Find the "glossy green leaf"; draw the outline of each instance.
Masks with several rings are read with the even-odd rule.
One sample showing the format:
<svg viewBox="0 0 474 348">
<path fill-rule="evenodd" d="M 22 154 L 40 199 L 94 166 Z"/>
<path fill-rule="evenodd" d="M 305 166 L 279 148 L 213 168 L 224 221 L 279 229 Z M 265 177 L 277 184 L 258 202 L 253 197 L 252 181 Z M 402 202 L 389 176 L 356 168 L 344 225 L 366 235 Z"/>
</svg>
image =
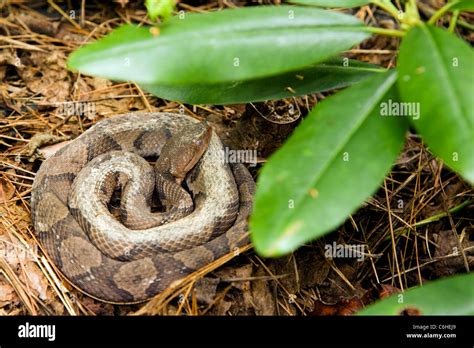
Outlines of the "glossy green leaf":
<svg viewBox="0 0 474 348">
<path fill-rule="evenodd" d="M 458 275 L 442 279 L 427 283 L 423 286 L 409 289 L 402 294 L 397 294 L 373 304 L 357 314 L 360 315 L 398 315 L 407 308 L 419 310 L 422 315 L 474 315 L 474 273 L 467 273 L 469 274 Z"/>
<path fill-rule="evenodd" d="M 382 109 L 389 103 L 396 102 L 398 98 L 395 87 L 396 73 L 392 71 L 371 77 L 324 100 L 304 119 L 287 141 L 269 160 L 263 167 L 258 179 L 254 211 L 250 221 L 251 237 L 255 248 L 262 256 L 278 256 L 291 251 L 306 242 L 326 234 L 345 221 L 348 215 L 356 210 L 364 200 L 376 191 L 402 147 L 408 122 L 402 117 L 381 116 Z"/>
<path fill-rule="evenodd" d="M 474 11 L 474 0 L 462 0 L 456 4 L 452 7 L 451 6 L 451 10 L 470 11 Z"/>
<path fill-rule="evenodd" d="M 412 124 L 422 136 L 432 152 L 442 158 L 449 167 L 458 172 L 469 182 L 474 183 L 474 101 L 472 90 L 474 79 L 474 51 L 468 44 L 447 31 L 431 26 L 422 25 L 414 28 L 407 35 L 401 45 L 398 62 L 400 95 L 403 101 L 409 103 L 419 103 L 420 115 L 418 119 L 410 118 Z"/>
<path fill-rule="evenodd" d="M 279 75 L 257 79 L 218 84 L 177 86 L 166 86 L 161 84 L 147 85 L 140 85 L 153 94 L 162 98 L 192 104 L 230 104 L 262 101 L 272 99 L 281 99 L 349 86 L 383 70 L 372 65 L 353 60 L 333 59 L 315 66 Z M 345 62 L 349 63 L 346 67 Z"/>
<path fill-rule="evenodd" d="M 292 3 L 308 5 L 320 7 L 337 8 L 342 7 L 346 8 L 354 7 L 358 7 L 369 3 L 371 0 L 288 0 Z"/>
<path fill-rule="evenodd" d="M 159 34 L 154 36 L 148 28 L 125 25 L 99 41 L 85 46 L 74 52 L 69 58 L 68 65 L 84 73 L 116 80 L 132 80 L 140 84 L 189 85 L 218 83 L 265 77 L 304 68 L 327 59 L 367 38 L 370 34 L 366 32 L 363 23 L 351 16 L 319 9 L 288 6 L 261 6 L 226 10 L 202 14 L 187 14 L 173 17 L 159 27 Z"/>
</svg>

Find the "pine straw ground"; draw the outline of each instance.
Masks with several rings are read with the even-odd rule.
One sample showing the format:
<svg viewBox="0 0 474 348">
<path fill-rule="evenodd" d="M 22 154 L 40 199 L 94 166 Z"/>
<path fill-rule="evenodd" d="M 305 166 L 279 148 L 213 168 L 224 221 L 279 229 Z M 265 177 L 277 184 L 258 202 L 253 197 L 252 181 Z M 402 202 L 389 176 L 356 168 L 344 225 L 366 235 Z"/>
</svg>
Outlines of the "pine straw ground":
<svg viewBox="0 0 474 348">
<path fill-rule="evenodd" d="M 135 314 L 238 315 L 317 315 L 350 314 L 376 299 L 437 278 L 468 271 L 474 262 L 473 215 L 473 193 L 470 187 L 425 149 L 419 136 L 408 134 L 406 147 L 377 193 L 338 230 L 288 256 L 275 260 L 263 260 L 247 246 L 237 255 L 230 255 L 217 261 L 145 304 L 130 306 L 116 306 L 96 301 L 76 290 L 64 280 L 42 251 L 32 232 L 29 201 L 32 183 L 42 160 L 69 139 L 74 138 L 99 120 L 133 110 L 177 111 L 181 107 L 190 115 L 212 122 L 223 137 L 240 148 L 257 149 L 262 162 L 281 144 L 298 122 L 278 124 L 274 112 L 282 112 L 293 102 L 303 116 L 327 94 L 316 94 L 284 101 L 220 107 L 182 105 L 157 98 L 145 93 L 132 83 L 116 83 L 69 72 L 65 65 L 66 56 L 83 43 L 104 35 L 123 22 L 148 23 L 141 2 L 119 1 L 105 5 L 98 2 L 28 1 L 0 1 L 0 78 L 0 264 L 0 315 L 30 314 L 35 315 L 131 315 Z M 389 67 L 394 65 L 398 44 L 398 39 L 375 37 L 345 54 L 351 57 Z M 365 244 L 367 253 L 362 263 L 351 259 L 330 259 L 324 257 L 324 244 Z M 396 26 L 391 18 L 369 6 L 352 11 L 359 18 L 370 24 L 388 28 Z M 208 3 L 187 1 L 178 5 L 178 9 L 193 12 L 247 5 L 243 2 L 220 0 Z M 93 102 L 95 114 L 69 115 L 56 104 L 68 101 Z M 419 4 L 423 16 L 431 14 L 444 1 L 424 1 Z M 458 32 L 471 42 L 474 37 L 464 26 Z M 473 15 L 463 15 L 459 20 L 472 25 Z"/>
</svg>

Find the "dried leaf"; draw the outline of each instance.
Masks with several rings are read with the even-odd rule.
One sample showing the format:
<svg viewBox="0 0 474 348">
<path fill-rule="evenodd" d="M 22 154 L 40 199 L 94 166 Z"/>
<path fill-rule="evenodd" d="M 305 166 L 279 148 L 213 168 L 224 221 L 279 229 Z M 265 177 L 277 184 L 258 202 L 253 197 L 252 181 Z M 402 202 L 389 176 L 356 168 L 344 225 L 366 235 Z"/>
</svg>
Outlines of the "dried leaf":
<svg viewBox="0 0 474 348">
<path fill-rule="evenodd" d="M 19 277 L 31 290 L 33 290 L 36 295 L 42 300 L 48 299 L 48 291 L 47 293 L 48 286 L 48 282 L 45 276 L 37 266 L 35 262 L 29 261 L 24 264 L 24 271 L 26 275 L 26 280 L 22 273 Z"/>
<path fill-rule="evenodd" d="M 13 184 L 11 182 L 6 180 L 2 178 L 0 178 L 0 203 L 4 203 L 8 201 L 14 196 L 15 192 L 15 188 Z"/>
<path fill-rule="evenodd" d="M 15 302 L 19 300 L 12 286 L 8 284 L 0 284 L 0 308 L 1 308 L 15 301 Z"/>
<path fill-rule="evenodd" d="M 196 297 L 198 302 L 203 303 L 209 305 L 214 302 L 218 284 L 220 283 L 220 279 L 206 277 L 199 280 L 196 284 L 194 288 Z"/>
</svg>

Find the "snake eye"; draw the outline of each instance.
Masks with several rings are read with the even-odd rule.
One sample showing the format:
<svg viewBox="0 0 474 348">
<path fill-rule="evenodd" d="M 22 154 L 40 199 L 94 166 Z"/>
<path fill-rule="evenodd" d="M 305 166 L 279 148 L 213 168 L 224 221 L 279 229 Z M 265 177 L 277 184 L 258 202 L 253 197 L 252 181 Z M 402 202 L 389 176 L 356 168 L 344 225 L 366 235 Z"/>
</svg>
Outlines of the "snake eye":
<svg viewBox="0 0 474 348">
<path fill-rule="evenodd" d="M 199 136 L 195 138 L 195 143 L 197 147 L 202 147 L 202 146 L 206 148 L 210 141 L 210 140 L 212 133 L 212 129 L 209 125 L 205 124 L 204 123 L 205 128 L 203 129 L 202 130 Z"/>
</svg>

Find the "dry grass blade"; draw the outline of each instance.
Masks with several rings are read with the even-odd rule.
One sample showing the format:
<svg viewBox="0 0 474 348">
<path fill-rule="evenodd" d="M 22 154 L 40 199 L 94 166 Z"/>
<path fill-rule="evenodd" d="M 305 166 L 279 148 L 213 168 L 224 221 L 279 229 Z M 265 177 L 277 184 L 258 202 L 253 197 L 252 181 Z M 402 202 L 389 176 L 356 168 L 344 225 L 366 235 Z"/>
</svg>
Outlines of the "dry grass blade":
<svg viewBox="0 0 474 348">
<path fill-rule="evenodd" d="M 48 280 L 49 284 L 50 284 L 69 314 L 74 316 L 78 314 L 74 308 L 74 304 L 71 300 L 72 296 L 70 293 L 59 279 L 53 270 L 48 260 L 43 256 L 41 256 L 39 265 L 42 271 Z"/>
<path fill-rule="evenodd" d="M 189 285 L 194 283 L 202 277 L 218 268 L 240 254 L 250 249 L 252 245 L 248 244 L 240 248 L 238 252 L 234 251 L 225 255 L 179 281 L 175 282 L 171 286 L 161 293 L 153 298 L 137 311 L 130 315 L 155 315 L 162 314 L 162 312 L 167 303 L 185 292 L 185 290 Z"/>
<path fill-rule="evenodd" d="M 3 257 L 0 257 L 0 273 L 4 275 L 18 295 L 21 301 L 30 315 L 38 315 L 38 310 L 35 305 L 35 301 L 30 295 L 30 293 L 23 283 L 20 280 L 14 271 L 8 263 Z"/>
</svg>

